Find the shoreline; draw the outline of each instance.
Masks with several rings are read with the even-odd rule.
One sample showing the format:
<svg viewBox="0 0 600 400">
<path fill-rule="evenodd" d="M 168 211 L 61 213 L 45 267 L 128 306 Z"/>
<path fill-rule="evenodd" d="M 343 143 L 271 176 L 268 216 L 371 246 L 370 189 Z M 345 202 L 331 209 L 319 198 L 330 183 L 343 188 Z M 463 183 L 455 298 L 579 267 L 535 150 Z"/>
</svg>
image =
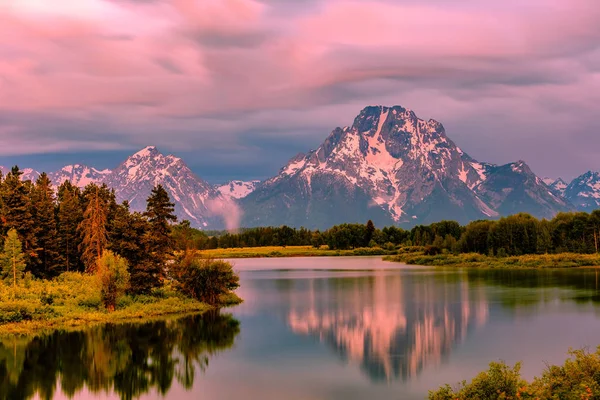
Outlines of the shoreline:
<svg viewBox="0 0 600 400">
<path fill-rule="evenodd" d="M 448 253 L 436 255 L 426 255 L 420 251 L 415 252 L 406 252 L 391 256 L 387 256 L 383 258 L 384 261 L 399 262 L 409 265 L 415 265 L 433 267 L 465 268 L 484 269 L 579 269 L 584 268 L 593 269 L 600 268 L 600 254 L 588 254 L 568 253 L 499 257 L 470 253 L 454 254 Z"/>
<path fill-rule="evenodd" d="M 149 304 L 148 307 L 134 307 L 138 309 L 131 310 L 130 307 L 112 312 L 95 311 L 73 316 L 63 316 L 46 320 L 32 320 L 0 324 L 0 338 L 35 336 L 59 330 L 77 330 L 105 324 L 116 323 L 141 323 L 148 322 L 159 319 L 174 317 L 183 317 L 189 315 L 202 314 L 216 308 L 203 303 L 198 302 L 195 304 L 185 304 L 185 307 L 175 306 L 171 308 L 154 310 L 153 309 L 154 304 Z"/>
<path fill-rule="evenodd" d="M 380 248 L 358 248 L 345 250 L 316 249 L 311 246 L 267 246 L 263 247 L 249 247 L 220 249 L 202 250 L 198 250 L 198 254 L 203 257 L 219 259 L 261 258 L 283 258 L 306 257 L 338 257 L 361 256 L 387 256 L 396 254 L 397 250 L 387 250 Z"/>
</svg>

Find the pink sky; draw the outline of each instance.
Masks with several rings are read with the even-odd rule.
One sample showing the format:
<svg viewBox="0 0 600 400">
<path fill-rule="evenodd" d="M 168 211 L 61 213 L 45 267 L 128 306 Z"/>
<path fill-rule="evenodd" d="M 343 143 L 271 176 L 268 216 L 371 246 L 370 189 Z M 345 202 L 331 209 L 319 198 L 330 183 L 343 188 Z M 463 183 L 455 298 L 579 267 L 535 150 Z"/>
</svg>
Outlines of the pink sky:
<svg viewBox="0 0 600 400">
<path fill-rule="evenodd" d="M 0 141 L 0 157 L 50 152 L 58 153 L 85 150 L 134 149 L 152 143 L 168 151 L 222 151 L 222 160 L 237 162 L 256 175 L 274 173 L 286 159 L 319 144 L 335 126 L 348 125 L 363 106 L 375 104 L 400 105 L 413 109 L 421 118 L 433 118 L 445 123 L 449 136 L 478 159 L 500 163 L 525 158 L 539 174 L 569 176 L 600 167 L 591 145 L 600 146 L 596 113 L 600 98 L 600 4 L 595 0 L 457 1 L 211 0 L 0 0 Z M 291 142 L 268 167 L 261 160 L 285 139 Z"/>
</svg>

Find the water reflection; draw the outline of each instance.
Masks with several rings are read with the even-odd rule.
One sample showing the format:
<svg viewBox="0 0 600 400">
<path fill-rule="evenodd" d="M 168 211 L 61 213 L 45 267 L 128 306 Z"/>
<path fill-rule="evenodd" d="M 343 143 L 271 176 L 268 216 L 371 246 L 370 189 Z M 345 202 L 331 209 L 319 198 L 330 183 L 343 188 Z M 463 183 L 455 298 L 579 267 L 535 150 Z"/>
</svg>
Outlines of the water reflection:
<svg viewBox="0 0 600 400">
<path fill-rule="evenodd" d="M 102 325 L 85 331 L 71 332 L 57 332 L 31 340 L 21 339 L 0 340 L 0 399 L 27 399 L 37 395 L 43 399 L 52 399 L 59 388 L 67 397 L 73 397 L 85 388 L 92 393 L 116 393 L 123 399 L 131 399 L 152 391 L 164 396 L 169 390 L 174 381 L 186 389 L 192 388 L 196 374 L 207 369 L 210 357 L 219 351 L 231 347 L 240 329 L 238 321 L 231 316 L 213 312 L 198 316 L 141 324 Z"/>
<path fill-rule="evenodd" d="M 406 380 L 417 375 L 425 366 L 440 364 L 456 343 L 464 341 L 469 331 L 485 324 L 489 317 L 488 303 L 485 291 L 480 287 L 471 288 L 466 275 L 449 274 L 432 276 L 411 274 L 391 274 L 381 270 L 368 277 L 316 279 L 308 280 L 306 289 L 292 291 L 288 323 L 294 333 L 315 336 L 336 351 L 342 359 L 357 365 L 374 381 Z"/>
</svg>

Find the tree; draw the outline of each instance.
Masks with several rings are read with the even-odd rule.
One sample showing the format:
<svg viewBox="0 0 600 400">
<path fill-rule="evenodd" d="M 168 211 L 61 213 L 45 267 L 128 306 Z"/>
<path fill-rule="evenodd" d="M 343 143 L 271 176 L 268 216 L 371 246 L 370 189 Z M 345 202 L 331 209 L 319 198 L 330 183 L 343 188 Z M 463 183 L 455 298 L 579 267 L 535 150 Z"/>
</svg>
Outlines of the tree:
<svg viewBox="0 0 600 400">
<path fill-rule="evenodd" d="M 100 279 L 101 285 L 101 295 L 104 306 L 110 311 L 114 311 L 119 297 L 122 296 L 129 287 L 130 277 L 128 270 L 127 260 L 115 254 L 108 249 L 102 253 L 101 257 L 97 259 L 96 273 Z"/>
<path fill-rule="evenodd" d="M 79 252 L 81 239 L 78 233 L 78 228 L 83 219 L 83 210 L 81 204 L 81 194 L 79 188 L 72 185 L 69 181 L 65 181 L 59 188 L 58 193 L 58 219 L 57 223 L 58 239 L 58 246 L 60 258 L 60 269 L 63 271 L 78 271 L 82 270 L 81 254 Z"/>
<path fill-rule="evenodd" d="M 128 202 L 124 202 L 116 207 L 114 219 L 109 224 L 109 239 L 108 248 L 116 254 L 127 260 L 131 272 L 139 266 L 147 257 L 144 245 L 144 236 L 148 229 L 148 221 L 139 213 L 130 213 Z"/>
<path fill-rule="evenodd" d="M 32 214 L 32 203 L 30 193 L 32 187 L 31 183 L 23 183 L 20 178 L 22 173 L 16 165 L 5 178 L 1 194 L 3 206 L 3 218 L 6 229 L 14 228 L 17 232 L 22 243 L 27 263 L 32 265 L 31 261 L 37 257 L 36 228 L 36 224 Z"/>
<path fill-rule="evenodd" d="M 107 213 L 108 213 L 106 201 L 101 195 L 100 188 L 94 184 L 90 184 L 91 190 L 86 190 L 88 193 L 86 197 L 87 205 L 83 217 L 83 221 L 79 224 L 79 229 L 82 239 L 80 246 L 81 257 L 87 272 L 95 272 L 96 266 L 96 260 L 102 256 L 107 244 Z"/>
<path fill-rule="evenodd" d="M 33 204 L 35 205 L 33 215 L 37 228 L 36 232 L 37 252 L 38 254 L 37 261 L 32 268 L 33 274 L 38 277 L 47 278 L 57 274 L 57 270 L 59 263 L 57 226 L 55 214 L 56 208 L 56 201 L 53 188 L 50 180 L 46 174 L 42 173 L 36 182 L 33 193 Z"/>
<path fill-rule="evenodd" d="M 160 286 L 161 279 L 164 277 L 164 269 L 169 256 L 173 252 L 174 241 L 171 235 L 171 228 L 170 223 L 178 220 L 174 214 L 174 205 L 170 200 L 169 196 L 165 189 L 159 184 L 152 191 L 147 201 L 147 208 L 144 216 L 148 222 L 148 228 L 144 238 L 145 253 L 147 256 L 132 272 L 132 283 L 131 288 L 134 293 L 148 293 L 154 288 Z"/>
<path fill-rule="evenodd" d="M 13 297 L 16 290 L 17 279 L 20 279 L 26 267 L 25 257 L 22 251 L 22 244 L 18 237 L 17 231 L 13 228 L 8 231 L 8 232 L 1 258 L 2 269 L 4 277 L 8 277 L 12 280 L 13 286 Z"/>
<path fill-rule="evenodd" d="M 369 246 L 375 232 L 375 227 L 372 221 L 373 220 L 368 220 L 368 221 L 366 225 L 366 229 L 365 238 L 363 243 L 363 247 L 365 247 Z"/>
</svg>

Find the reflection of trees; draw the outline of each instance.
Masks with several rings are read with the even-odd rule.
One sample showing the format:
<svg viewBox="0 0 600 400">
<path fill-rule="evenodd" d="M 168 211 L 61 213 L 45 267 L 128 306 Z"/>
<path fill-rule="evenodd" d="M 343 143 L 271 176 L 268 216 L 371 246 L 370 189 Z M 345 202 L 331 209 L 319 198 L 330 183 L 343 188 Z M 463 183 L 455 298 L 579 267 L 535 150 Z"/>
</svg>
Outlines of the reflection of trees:
<svg viewBox="0 0 600 400">
<path fill-rule="evenodd" d="M 239 330 L 239 322 L 230 316 L 214 312 L 170 321 L 160 321 L 138 325 L 134 324 L 105 325 L 78 332 L 57 332 L 28 341 L 15 339 L 0 341 L 0 399 L 24 399 L 32 397 L 37 393 L 41 399 L 52 399 L 59 383 L 63 392 L 71 398 L 85 387 L 94 392 L 116 392 L 124 399 L 131 399 L 153 390 L 162 395 L 169 391 L 174 378 L 186 389 L 192 388 L 196 369 L 205 370 L 210 356 L 221 350 L 231 347 Z"/>
<path fill-rule="evenodd" d="M 462 275 L 425 276 L 376 273 L 374 277 L 306 280 L 308 287 L 298 291 L 300 297 L 291 299 L 291 308 L 287 321 L 294 332 L 315 336 L 332 347 L 344 359 L 357 364 L 374 380 L 407 379 L 418 374 L 425 366 L 439 364 L 457 342 L 464 340 L 470 328 L 484 324 L 488 318 L 488 304 L 483 290 L 472 289 Z"/>
</svg>

